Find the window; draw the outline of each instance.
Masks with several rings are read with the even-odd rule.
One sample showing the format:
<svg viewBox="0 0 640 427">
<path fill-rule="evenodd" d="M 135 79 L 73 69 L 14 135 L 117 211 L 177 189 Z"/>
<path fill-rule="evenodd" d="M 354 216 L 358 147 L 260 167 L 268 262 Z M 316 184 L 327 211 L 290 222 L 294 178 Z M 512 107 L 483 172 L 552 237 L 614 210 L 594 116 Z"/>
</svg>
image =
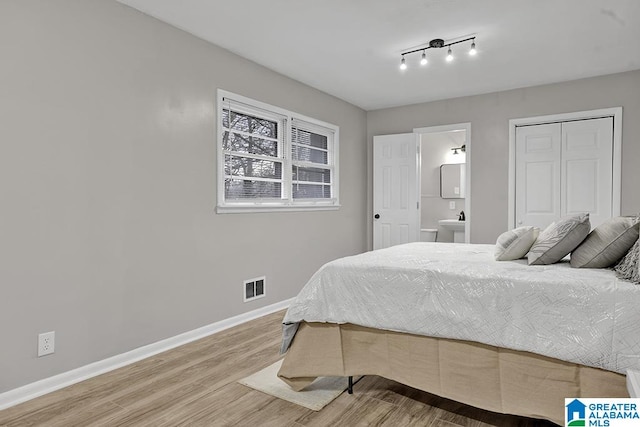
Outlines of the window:
<svg viewBox="0 0 640 427">
<path fill-rule="evenodd" d="M 218 202 L 218 213 L 231 212 L 328 209 L 338 209 L 338 127 L 234 94 L 219 89 L 218 94 Z"/>
</svg>

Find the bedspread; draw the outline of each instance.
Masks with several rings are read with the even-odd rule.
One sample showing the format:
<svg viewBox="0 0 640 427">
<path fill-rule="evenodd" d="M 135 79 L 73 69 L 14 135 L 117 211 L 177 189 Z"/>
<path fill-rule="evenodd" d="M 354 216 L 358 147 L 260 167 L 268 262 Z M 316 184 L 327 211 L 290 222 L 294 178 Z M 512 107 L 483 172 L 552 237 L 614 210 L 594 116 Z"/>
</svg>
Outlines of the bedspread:
<svg viewBox="0 0 640 427">
<path fill-rule="evenodd" d="M 315 273 L 290 306 L 284 319 L 283 351 L 288 348 L 299 322 L 349 323 L 367 327 L 437 337 L 473 341 L 500 347 L 535 353 L 575 363 L 623 373 L 629 368 L 640 369 L 640 286 L 616 278 L 613 271 L 605 269 L 574 269 L 566 262 L 544 266 L 528 266 L 526 260 L 510 261 L 494 261 L 494 245 L 432 243 L 419 242 L 401 245 L 344 258 L 328 263 Z"/>
</svg>

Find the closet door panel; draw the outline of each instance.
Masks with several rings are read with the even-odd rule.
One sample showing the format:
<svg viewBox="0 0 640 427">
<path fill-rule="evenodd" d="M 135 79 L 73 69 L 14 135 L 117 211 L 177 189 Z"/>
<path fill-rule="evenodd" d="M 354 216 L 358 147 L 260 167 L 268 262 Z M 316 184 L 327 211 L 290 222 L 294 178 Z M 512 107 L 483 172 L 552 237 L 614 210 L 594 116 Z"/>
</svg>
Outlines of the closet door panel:
<svg viewBox="0 0 640 427">
<path fill-rule="evenodd" d="M 597 179 L 599 166 L 597 160 L 574 160 L 566 162 L 566 173 L 563 174 L 567 184 L 561 188 L 572 189 L 569 191 L 562 191 L 565 202 L 563 205 L 563 215 L 587 212 L 591 214 L 598 212 L 599 206 L 598 200 L 599 192 Z"/>
<path fill-rule="evenodd" d="M 552 222 L 560 218 L 560 173 L 561 127 L 560 123 L 520 127 L 516 129 L 516 226 L 531 225 L 543 228 Z"/>
<path fill-rule="evenodd" d="M 603 118 L 562 123 L 562 130 L 561 202 L 561 215 L 568 215 L 589 211 L 592 228 L 598 225 L 612 216 L 612 202 L 613 172 L 612 167 L 613 145 L 613 118 Z"/>
</svg>

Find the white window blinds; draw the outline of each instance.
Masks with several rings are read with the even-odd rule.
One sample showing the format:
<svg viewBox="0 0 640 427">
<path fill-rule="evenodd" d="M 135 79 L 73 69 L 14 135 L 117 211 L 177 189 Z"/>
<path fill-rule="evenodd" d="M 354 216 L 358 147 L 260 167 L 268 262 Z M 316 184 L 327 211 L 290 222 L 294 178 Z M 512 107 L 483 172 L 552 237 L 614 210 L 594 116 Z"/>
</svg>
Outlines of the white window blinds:
<svg viewBox="0 0 640 427">
<path fill-rule="evenodd" d="M 222 111 L 222 146 L 224 157 L 224 191 L 226 200 L 259 199 L 283 199 L 283 130 L 286 118 L 280 117 L 267 117 L 251 112 L 247 112 L 246 106 L 225 99 Z"/>
<path fill-rule="evenodd" d="M 229 212 L 253 210 L 304 209 L 338 208 L 337 153 L 338 127 L 223 91 L 219 91 L 218 102 L 219 125 L 218 140 L 219 165 L 218 182 L 218 212 Z"/>
<path fill-rule="evenodd" d="M 293 199 L 332 199 L 332 175 L 331 156 L 332 134 L 326 129 L 321 129 L 299 120 L 294 120 L 292 127 L 292 163 L 293 167 L 292 184 Z"/>
</svg>

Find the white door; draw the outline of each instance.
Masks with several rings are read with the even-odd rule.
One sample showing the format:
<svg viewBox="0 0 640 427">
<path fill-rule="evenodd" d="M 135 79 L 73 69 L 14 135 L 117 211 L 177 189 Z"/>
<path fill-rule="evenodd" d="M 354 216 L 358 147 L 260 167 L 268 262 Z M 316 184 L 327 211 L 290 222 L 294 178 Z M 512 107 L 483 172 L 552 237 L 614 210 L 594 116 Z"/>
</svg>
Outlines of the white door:
<svg viewBox="0 0 640 427">
<path fill-rule="evenodd" d="M 419 135 L 413 133 L 405 134 L 374 136 L 373 147 L 373 210 L 374 214 L 373 231 L 373 249 L 378 249 L 419 240 L 418 170 L 419 148 Z"/>
<path fill-rule="evenodd" d="M 589 212 L 592 229 L 613 215 L 613 117 L 598 119 L 581 120 L 558 123 L 517 127 L 516 135 L 516 226 L 533 225 L 543 229 L 551 223 L 566 215 Z"/>
<path fill-rule="evenodd" d="M 561 216 L 561 209 L 560 205 L 561 197 L 560 191 L 561 161 L 561 123 L 518 127 L 516 131 L 516 227 L 524 225 L 531 225 L 543 229 Z"/>
<path fill-rule="evenodd" d="M 561 211 L 561 216 L 585 212 L 589 212 L 592 229 L 612 216 L 613 208 L 612 204 L 613 172 L 612 160 L 613 152 L 613 117 L 567 122 L 562 124 Z"/>
</svg>

